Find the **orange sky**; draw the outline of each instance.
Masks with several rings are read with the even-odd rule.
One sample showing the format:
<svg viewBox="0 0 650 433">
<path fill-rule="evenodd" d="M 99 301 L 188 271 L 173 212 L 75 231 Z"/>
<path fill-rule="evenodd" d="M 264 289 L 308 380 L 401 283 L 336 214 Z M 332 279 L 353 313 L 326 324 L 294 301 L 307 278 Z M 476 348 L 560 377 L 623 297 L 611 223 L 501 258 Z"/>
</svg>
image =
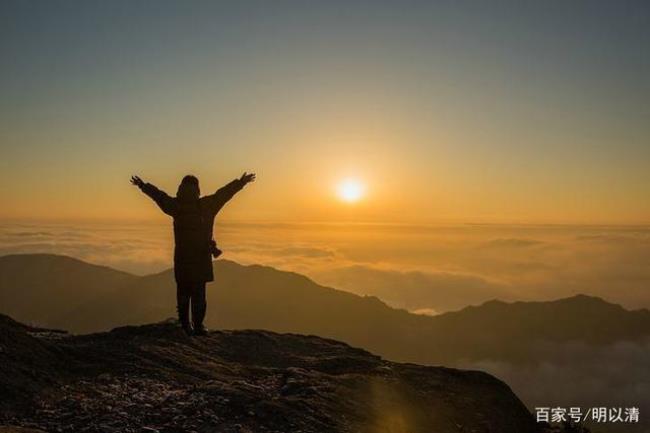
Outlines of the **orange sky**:
<svg viewBox="0 0 650 433">
<path fill-rule="evenodd" d="M 183 174 L 199 175 L 204 193 L 212 191 L 245 171 L 256 171 L 259 179 L 223 211 L 222 219 L 242 221 L 356 221 L 383 222 L 648 223 L 650 219 L 650 154 L 647 103 L 649 85 L 645 52 L 648 28 L 634 20 L 640 11 L 611 11 L 605 2 L 586 9 L 569 4 L 549 15 L 514 3 L 505 9 L 483 10 L 455 5 L 414 4 L 410 9 L 378 2 L 370 13 L 360 6 L 327 4 L 315 7 L 280 5 L 270 10 L 262 5 L 183 8 L 178 4 L 161 6 L 154 17 L 141 5 L 130 5 L 126 14 L 102 3 L 63 10 L 45 5 L 33 8 L 15 3 L 2 10 L 13 24 L 3 31 L 2 57 L 14 59 L 0 75 L 0 147 L 0 219 L 162 220 L 156 208 L 127 183 L 133 173 L 173 194 Z M 342 202 L 335 193 L 337 183 L 350 176 L 365 184 L 366 195 L 354 204 Z"/>
</svg>

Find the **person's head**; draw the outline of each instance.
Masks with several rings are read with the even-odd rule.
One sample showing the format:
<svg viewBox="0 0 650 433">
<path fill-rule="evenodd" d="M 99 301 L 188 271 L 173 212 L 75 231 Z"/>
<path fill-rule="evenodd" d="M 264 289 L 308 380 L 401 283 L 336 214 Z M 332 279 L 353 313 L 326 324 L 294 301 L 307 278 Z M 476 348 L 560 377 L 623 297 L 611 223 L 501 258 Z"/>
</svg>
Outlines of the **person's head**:
<svg viewBox="0 0 650 433">
<path fill-rule="evenodd" d="M 192 175 L 186 175 L 182 180 L 179 185 L 178 190 L 176 195 L 178 199 L 183 200 L 198 200 L 200 196 L 199 182 L 198 178 Z"/>
</svg>

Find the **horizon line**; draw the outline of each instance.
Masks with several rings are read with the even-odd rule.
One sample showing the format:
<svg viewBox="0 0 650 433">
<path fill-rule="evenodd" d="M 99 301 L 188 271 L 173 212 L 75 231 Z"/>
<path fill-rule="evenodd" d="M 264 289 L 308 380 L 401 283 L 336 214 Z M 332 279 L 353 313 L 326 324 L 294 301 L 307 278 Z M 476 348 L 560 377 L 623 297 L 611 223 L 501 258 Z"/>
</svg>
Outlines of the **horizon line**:
<svg viewBox="0 0 650 433">
<path fill-rule="evenodd" d="M 339 227 L 343 226 L 390 227 L 430 228 L 447 226 L 452 227 L 466 226 L 471 227 L 481 226 L 506 227 L 585 227 L 604 228 L 609 227 L 642 228 L 650 228 L 650 221 L 646 222 L 553 222 L 532 221 L 530 222 L 514 221 L 447 220 L 431 221 L 371 221 L 337 220 L 305 220 L 301 221 L 289 220 L 257 220 L 228 219 L 215 221 L 215 225 L 238 226 L 328 226 Z M 8 218 L 0 217 L 0 224 L 20 225 L 25 224 L 29 225 L 46 224 L 86 224 L 127 225 L 132 224 L 167 225 L 168 221 L 163 219 L 141 218 L 39 218 L 35 217 L 21 218 L 10 217 Z"/>
</svg>

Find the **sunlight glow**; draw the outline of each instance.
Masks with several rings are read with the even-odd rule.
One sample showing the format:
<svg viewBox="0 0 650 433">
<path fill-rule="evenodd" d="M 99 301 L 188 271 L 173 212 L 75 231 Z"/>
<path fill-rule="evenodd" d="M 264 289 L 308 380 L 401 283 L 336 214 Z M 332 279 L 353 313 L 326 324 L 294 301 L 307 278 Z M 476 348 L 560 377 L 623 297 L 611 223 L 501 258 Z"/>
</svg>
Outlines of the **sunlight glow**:
<svg viewBox="0 0 650 433">
<path fill-rule="evenodd" d="M 339 183 L 337 190 L 339 198 L 344 201 L 350 203 L 356 202 L 360 200 L 363 196 L 365 192 L 365 186 L 358 180 L 349 178 L 344 180 Z"/>
</svg>

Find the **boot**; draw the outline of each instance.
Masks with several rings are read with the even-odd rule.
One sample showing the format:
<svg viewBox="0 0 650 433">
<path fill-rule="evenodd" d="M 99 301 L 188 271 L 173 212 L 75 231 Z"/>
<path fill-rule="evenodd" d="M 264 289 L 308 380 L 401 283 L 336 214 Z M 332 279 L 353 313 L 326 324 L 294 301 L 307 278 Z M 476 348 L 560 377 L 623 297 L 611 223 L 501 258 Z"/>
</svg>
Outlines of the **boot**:
<svg viewBox="0 0 650 433">
<path fill-rule="evenodd" d="M 189 310 L 190 306 L 189 297 L 179 295 L 177 301 L 177 307 L 178 317 L 179 323 L 187 335 L 193 335 L 193 330 L 189 318 Z"/>
<path fill-rule="evenodd" d="M 181 326 L 184 331 L 186 335 L 190 336 L 194 335 L 195 332 L 192 326 L 189 322 L 185 323 L 182 323 Z"/>
<path fill-rule="evenodd" d="M 193 330 L 193 335 L 196 336 L 204 336 L 208 335 L 208 329 L 202 324 L 195 324 Z"/>
<path fill-rule="evenodd" d="M 198 287 L 196 293 L 192 297 L 192 319 L 194 327 L 194 335 L 198 336 L 202 336 L 207 335 L 208 331 L 204 326 L 203 323 L 205 316 L 207 307 L 205 295 L 205 286 L 203 285 L 202 287 Z"/>
</svg>

